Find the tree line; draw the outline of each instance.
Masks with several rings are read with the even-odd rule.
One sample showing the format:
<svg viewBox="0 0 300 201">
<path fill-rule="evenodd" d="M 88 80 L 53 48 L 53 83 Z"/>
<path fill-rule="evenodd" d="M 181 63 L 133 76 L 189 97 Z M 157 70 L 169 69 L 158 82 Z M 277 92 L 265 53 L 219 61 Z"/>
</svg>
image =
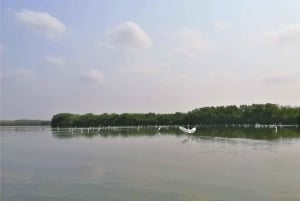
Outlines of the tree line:
<svg viewBox="0 0 300 201">
<path fill-rule="evenodd" d="M 275 104 L 268 103 L 266 104 L 261 104 L 243 105 L 237 106 L 233 105 L 225 106 L 219 106 L 203 107 L 195 109 L 186 113 L 179 112 L 166 114 L 146 113 L 124 113 L 120 114 L 112 113 L 110 114 L 106 113 L 97 115 L 90 113 L 81 115 L 68 113 L 60 113 L 53 116 L 51 122 L 51 127 L 83 127 L 114 126 L 127 126 L 150 125 L 184 125 L 188 124 L 192 125 L 214 125 L 237 124 L 257 124 L 255 123 L 264 124 L 300 124 L 300 107 L 282 106 Z"/>
<path fill-rule="evenodd" d="M 23 119 L 21 120 L 0 120 L 0 126 L 49 126 L 51 122 L 48 120 L 31 120 Z"/>
</svg>

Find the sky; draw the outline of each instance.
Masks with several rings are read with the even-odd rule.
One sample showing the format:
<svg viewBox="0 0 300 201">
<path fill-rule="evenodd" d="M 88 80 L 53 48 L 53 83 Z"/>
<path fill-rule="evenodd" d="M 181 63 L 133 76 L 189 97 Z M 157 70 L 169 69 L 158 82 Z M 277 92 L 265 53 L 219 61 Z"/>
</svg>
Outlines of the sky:
<svg viewBox="0 0 300 201">
<path fill-rule="evenodd" d="M 228 0 L 224 1 L 214 0 L 134 0 L 123 1 L 119 0 L 55 0 L 47 1 L 25 0 L 1 0 L 1 40 L 0 44 L 1 64 L 0 80 L 1 86 L 1 102 L 0 119 L 50 119 L 54 114 L 65 112 L 82 114 L 95 113 L 153 112 L 158 113 L 185 112 L 204 106 L 233 105 L 260 103 L 273 103 L 283 105 L 300 106 L 300 0 Z"/>
</svg>

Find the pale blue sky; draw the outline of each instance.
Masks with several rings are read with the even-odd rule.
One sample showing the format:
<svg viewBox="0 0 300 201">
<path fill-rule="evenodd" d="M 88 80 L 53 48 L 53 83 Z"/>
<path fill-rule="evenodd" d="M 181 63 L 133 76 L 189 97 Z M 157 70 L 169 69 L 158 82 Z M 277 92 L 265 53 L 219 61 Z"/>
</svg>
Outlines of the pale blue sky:
<svg viewBox="0 0 300 201">
<path fill-rule="evenodd" d="M 188 111 L 198 107 L 212 105 L 245 104 L 270 102 L 286 105 L 300 105 L 300 56 L 300 0 L 254 0 L 250 1 L 234 0 L 223 1 L 219 0 L 161 1 L 98 1 L 94 0 L 46 1 L 25 1 L 1 0 L 1 119 L 15 119 L 24 118 L 49 119 L 58 112 L 84 113 L 123 112 L 165 112 Z"/>
</svg>

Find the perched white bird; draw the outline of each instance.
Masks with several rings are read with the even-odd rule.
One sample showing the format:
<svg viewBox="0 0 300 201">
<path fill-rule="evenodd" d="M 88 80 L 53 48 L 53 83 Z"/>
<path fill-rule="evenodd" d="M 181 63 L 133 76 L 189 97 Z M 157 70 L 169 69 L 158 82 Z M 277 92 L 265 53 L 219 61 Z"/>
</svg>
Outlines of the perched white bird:
<svg viewBox="0 0 300 201">
<path fill-rule="evenodd" d="M 196 131 L 196 127 L 195 127 L 191 129 L 187 129 L 183 127 L 179 126 L 179 129 L 183 132 L 187 134 L 192 134 Z"/>
</svg>

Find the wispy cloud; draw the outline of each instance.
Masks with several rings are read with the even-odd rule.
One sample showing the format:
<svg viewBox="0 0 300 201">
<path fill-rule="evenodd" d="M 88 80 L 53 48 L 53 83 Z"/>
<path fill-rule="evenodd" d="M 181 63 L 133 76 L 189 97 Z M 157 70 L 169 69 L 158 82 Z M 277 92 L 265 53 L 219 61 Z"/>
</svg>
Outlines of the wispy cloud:
<svg viewBox="0 0 300 201">
<path fill-rule="evenodd" d="M 244 46 L 252 48 L 276 48 L 276 50 L 284 50 L 296 48 L 300 47 L 300 24 L 292 24 L 290 25 L 286 25 L 279 29 L 269 30 L 264 31 L 255 33 L 255 32 L 247 35 L 247 34 L 241 36 L 242 41 Z"/>
<path fill-rule="evenodd" d="M 90 69 L 92 70 L 85 71 L 80 74 L 80 79 L 85 82 L 93 84 L 99 84 L 103 83 L 104 79 L 104 77 L 103 73 L 99 70 L 95 69 Z"/>
<path fill-rule="evenodd" d="M 1 79 L 5 80 L 6 81 L 11 81 L 17 83 L 24 83 L 36 80 L 37 78 L 37 74 L 32 71 L 24 69 L 15 69 L 17 70 L 12 70 L 1 74 Z"/>
<path fill-rule="evenodd" d="M 176 57 L 181 56 L 187 58 L 192 58 L 204 52 L 207 52 L 216 50 L 220 48 L 218 45 L 209 39 L 205 38 L 200 31 L 192 29 L 183 29 L 181 30 L 180 30 L 175 33 L 174 42 L 176 45 L 172 52 Z"/>
<path fill-rule="evenodd" d="M 108 31 L 108 35 L 109 41 L 113 44 L 117 46 L 121 46 L 131 48 L 138 48 L 136 49 L 148 48 L 152 46 L 152 40 L 148 34 L 137 24 L 133 22 L 129 21 L 124 23 L 120 24 Z"/>
<path fill-rule="evenodd" d="M 200 51 L 203 51 L 207 46 L 205 39 L 202 37 L 201 33 L 195 30 L 187 29 L 183 29 L 175 34 L 175 39 L 178 44 L 177 47 L 174 48 L 173 52 L 175 56 L 182 56 L 190 58 L 194 56 Z"/>
<path fill-rule="evenodd" d="M 283 46 L 299 46 L 300 44 L 300 24 L 292 24 L 277 30 L 276 30 L 265 32 L 265 36 L 269 38 L 273 44 Z"/>
<path fill-rule="evenodd" d="M 298 73 L 282 72 L 273 72 L 272 74 L 268 75 L 263 78 L 263 81 L 265 84 L 277 86 L 280 85 L 294 85 L 294 86 L 300 83 L 298 77 L 299 79 L 299 75 Z"/>
<path fill-rule="evenodd" d="M 56 17 L 52 16 L 46 12 L 34 11 L 25 9 L 20 12 L 16 12 L 15 15 L 18 20 L 23 23 L 26 27 L 32 31 L 43 35 L 50 39 L 56 40 L 63 36 L 66 30 L 66 26 L 58 19 Z"/>
<path fill-rule="evenodd" d="M 231 28 L 231 24 L 223 21 L 221 21 L 217 20 L 219 21 L 214 21 L 212 22 L 212 26 L 216 29 L 222 31 L 227 31 Z"/>
<path fill-rule="evenodd" d="M 62 67 L 60 66 L 64 66 L 66 65 L 66 61 L 62 58 L 54 56 L 46 56 L 45 59 L 48 63 L 52 65 L 58 66 Z"/>
<path fill-rule="evenodd" d="M 99 47 L 104 48 L 110 50 L 114 50 L 116 47 L 111 44 L 107 42 L 101 41 L 99 41 L 95 44 Z"/>
</svg>

